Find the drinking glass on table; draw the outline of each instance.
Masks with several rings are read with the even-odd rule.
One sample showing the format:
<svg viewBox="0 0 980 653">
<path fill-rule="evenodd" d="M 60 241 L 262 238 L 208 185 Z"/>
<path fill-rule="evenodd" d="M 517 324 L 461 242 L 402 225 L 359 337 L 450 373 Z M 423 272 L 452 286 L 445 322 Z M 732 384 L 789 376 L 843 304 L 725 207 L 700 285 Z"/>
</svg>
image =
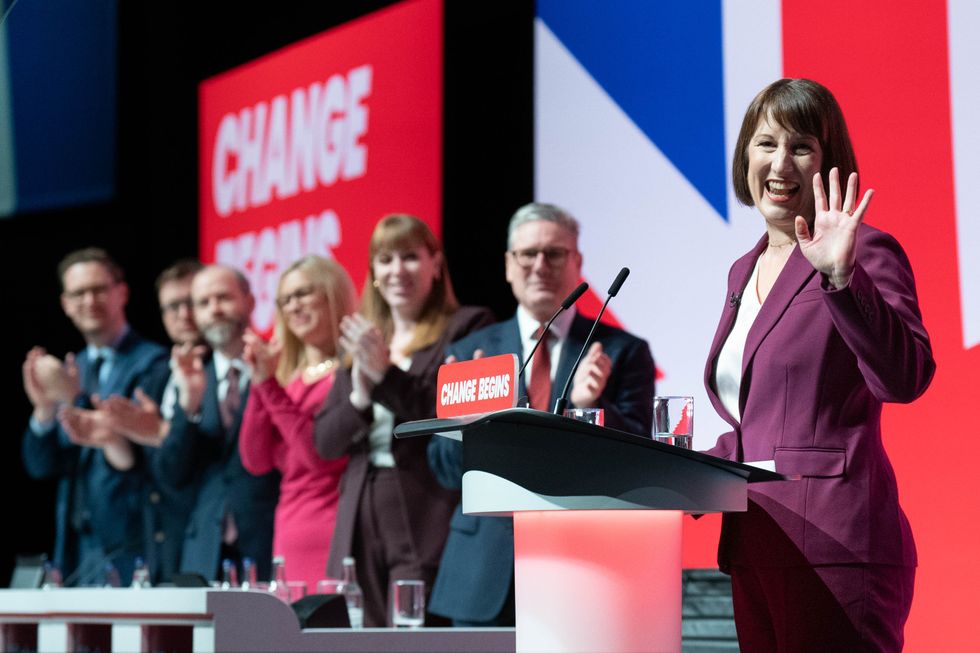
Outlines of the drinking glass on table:
<svg viewBox="0 0 980 653">
<path fill-rule="evenodd" d="M 693 443 L 694 420 L 693 407 L 693 396 L 655 396 L 654 401 L 654 424 L 653 439 L 659 442 L 670 444 L 687 449 L 692 449 Z"/>
<path fill-rule="evenodd" d="M 600 426 L 604 426 L 604 409 L 600 408 L 569 408 L 564 411 L 564 416 L 580 421 L 593 424 Z"/>
<path fill-rule="evenodd" d="M 421 580 L 393 580 L 390 587 L 391 625 L 395 627 L 403 627 L 416 628 L 422 626 L 425 620 L 425 583 Z"/>
</svg>

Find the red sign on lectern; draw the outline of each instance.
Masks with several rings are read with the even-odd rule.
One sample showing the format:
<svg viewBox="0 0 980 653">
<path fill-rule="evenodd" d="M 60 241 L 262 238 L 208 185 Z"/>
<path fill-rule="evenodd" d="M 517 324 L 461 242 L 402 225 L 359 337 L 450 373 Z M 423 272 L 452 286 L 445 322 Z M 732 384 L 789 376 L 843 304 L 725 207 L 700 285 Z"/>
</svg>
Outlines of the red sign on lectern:
<svg viewBox="0 0 980 653">
<path fill-rule="evenodd" d="M 438 371 L 436 405 L 437 418 L 446 418 L 492 412 L 515 407 L 517 402 L 517 385 L 518 357 L 512 353 L 462 362 L 442 365 Z"/>
</svg>

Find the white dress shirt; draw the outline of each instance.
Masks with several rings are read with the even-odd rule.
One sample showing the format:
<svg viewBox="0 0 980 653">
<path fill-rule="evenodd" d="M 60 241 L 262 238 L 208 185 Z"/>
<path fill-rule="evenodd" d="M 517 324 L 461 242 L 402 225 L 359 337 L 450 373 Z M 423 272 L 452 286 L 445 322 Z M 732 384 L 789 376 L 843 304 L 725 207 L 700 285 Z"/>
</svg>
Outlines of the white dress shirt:
<svg viewBox="0 0 980 653">
<path fill-rule="evenodd" d="M 547 344 L 549 350 L 551 366 L 550 378 L 554 381 L 563 347 L 567 341 L 567 337 L 576 314 L 576 308 L 573 306 L 556 317 L 549 330 L 551 337 Z M 522 362 L 527 360 L 537 341 L 534 336 L 539 328 L 543 324 L 530 315 L 524 307 L 519 305 L 517 311 L 517 320 L 522 346 Z M 530 378 L 534 364 L 540 353 L 535 353 L 534 357 L 528 364 L 524 372 L 525 385 Z"/>
</svg>

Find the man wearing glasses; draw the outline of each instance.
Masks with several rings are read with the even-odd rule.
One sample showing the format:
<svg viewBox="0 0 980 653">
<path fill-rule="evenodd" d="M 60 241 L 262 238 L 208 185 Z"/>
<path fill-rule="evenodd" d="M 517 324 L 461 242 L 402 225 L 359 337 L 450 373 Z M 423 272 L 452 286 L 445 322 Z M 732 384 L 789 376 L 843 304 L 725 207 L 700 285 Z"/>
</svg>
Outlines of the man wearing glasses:
<svg viewBox="0 0 980 653">
<path fill-rule="evenodd" d="M 446 352 L 459 360 L 516 352 L 523 362 L 539 338 L 545 338 L 524 373 L 519 392 L 528 396 L 530 407 L 546 411 L 552 410 L 594 321 L 579 315 L 573 307 L 559 316 L 545 334 L 543 327 L 581 279 L 582 256 L 577 247 L 579 229 L 577 221 L 556 205 L 533 203 L 521 207 L 510 220 L 506 258 L 506 277 L 519 304 L 514 318 L 482 329 L 451 345 Z M 431 599 L 430 611 L 451 618 L 458 626 L 505 626 L 514 624 L 513 557 L 513 530 L 511 518 L 465 516 L 457 506 Z M 606 426 L 646 436 L 651 432 L 655 369 L 648 343 L 619 329 L 600 324 L 593 342 L 576 372 L 570 395 L 570 406 L 604 408 Z M 451 488 L 461 488 L 461 443 L 444 438 L 433 438 L 429 446 L 429 462 L 441 484 Z"/>
<path fill-rule="evenodd" d="M 129 291 L 121 268 L 101 249 L 89 248 L 70 253 L 57 267 L 63 288 L 61 306 L 85 340 L 86 348 L 62 362 L 35 346 L 28 354 L 23 367 L 24 388 L 34 408 L 22 445 L 23 460 L 28 474 L 34 478 L 58 478 L 54 561 L 62 569 L 67 585 L 99 583 L 106 562 L 113 562 L 123 579 L 128 579 L 141 548 L 139 502 L 142 467 L 139 452 L 124 438 L 98 422 L 92 404 L 113 395 L 131 396 L 135 389 L 161 373 L 166 366 L 166 351 L 161 347 L 144 339 L 129 327 L 124 313 Z"/>
</svg>

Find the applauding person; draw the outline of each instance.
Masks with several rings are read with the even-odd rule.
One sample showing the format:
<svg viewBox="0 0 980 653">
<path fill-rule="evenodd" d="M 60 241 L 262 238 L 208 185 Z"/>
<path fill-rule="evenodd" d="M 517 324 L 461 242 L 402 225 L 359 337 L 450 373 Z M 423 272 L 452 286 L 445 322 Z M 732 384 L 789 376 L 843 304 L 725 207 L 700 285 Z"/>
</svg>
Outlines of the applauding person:
<svg viewBox="0 0 980 653">
<path fill-rule="evenodd" d="M 221 561 L 226 558 L 238 562 L 247 556 L 255 561 L 260 579 L 268 579 L 271 570 L 273 513 L 278 496 L 279 475 L 275 472 L 257 478 L 244 470 L 239 454 L 238 439 L 242 417 L 250 386 L 250 369 L 242 357 L 245 349 L 244 336 L 255 301 L 247 280 L 239 271 L 220 265 L 210 265 L 201 270 L 192 278 L 191 293 L 195 321 L 205 341 L 212 349 L 211 357 L 205 360 L 203 348 L 188 342 L 174 349 L 171 362 L 178 396 L 169 430 L 153 460 L 158 481 L 177 489 L 196 487 L 196 495 L 183 542 L 180 571 L 200 574 L 209 579 L 219 578 Z"/>
<path fill-rule="evenodd" d="M 531 408 L 550 412 L 590 331 L 592 320 L 578 314 L 574 307 L 561 314 L 546 332 L 543 327 L 581 279 L 582 254 L 578 249 L 578 221 L 558 206 L 534 202 L 517 209 L 510 222 L 505 256 L 506 276 L 518 305 L 515 317 L 476 332 L 451 345 L 446 352 L 459 360 L 513 353 L 525 361 L 539 339 L 543 340 L 535 356 L 531 358 L 519 383 L 519 395 L 527 394 Z M 514 554 L 513 525 L 510 517 L 481 517 L 463 514 L 461 505 L 457 506 L 430 604 L 432 612 L 452 619 L 455 626 L 509 626 L 514 624 Z M 654 386 L 654 364 L 648 343 L 618 328 L 601 324 L 573 379 L 570 400 L 573 407 L 599 407 L 605 411 L 605 426 L 643 435 L 651 433 Z M 462 442 L 439 437 L 431 439 L 428 458 L 438 480 L 447 488 L 462 487 Z"/>
<path fill-rule="evenodd" d="M 340 577 L 343 557 L 354 555 L 365 597 L 364 625 L 371 627 L 385 626 L 388 585 L 393 579 L 423 579 L 431 588 L 458 493 L 440 487 L 425 461 L 428 438 L 392 439 L 392 428 L 401 422 L 435 417 L 436 376 L 447 344 L 492 320 L 488 310 L 458 307 L 440 245 L 428 227 L 417 217 L 393 214 L 379 221 L 370 241 L 370 267 L 360 314 L 343 319 L 341 344 L 351 357 L 352 367 L 339 372 L 322 411 L 316 417 L 315 440 L 318 453 L 328 460 L 349 454 L 350 461 L 342 482 L 339 511 L 327 570 L 329 576 Z"/>
<path fill-rule="evenodd" d="M 62 308 L 86 341 L 86 348 L 76 355 L 69 354 L 63 364 L 37 347 L 29 353 L 23 368 L 25 390 L 35 409 L 23 440 L 23 461 L 30 477 L 58 479 L 56 538 L 53 559 L 62 569 L 68 584 L 90 584 L 97 581 L 105 562 L 112 561 L 124 579 L 131 573 L 134 557 L 140 553 L 139 499 L 141 471 L 140 458 L 127 440 L 113 431 L 93 408 L 93 402 L 114 394 L 130 397 L 135 389 L 166 370 L 165 349 L 144 339 L 131 329 L 124 314 L 129 292 L 122 270 L 102 249 L 90 248 L 70 253 L 59 265 Z"/>
<path fill-rule="evenodd" d="M 252 385 L 239 436 L 239 448 L 243 466 L 251 473 L 261 475 L 277 469 L 281 473 L 280 494 L 275 513 L 273 555 L 285 557 L 287 578 L 305 581 L 311 589 L 325 575 L 328 554 L 336 520 L 339 481 L 348 461 L 346 455 L 330 460 L 320 459 L 313 446 L 313 415 L 322 405 L 333 383 L 338 364 L 339 320 L 356 309 L 356 296 L 352 282 L 344 269 L 334 261 L 308 255 L 288 267 L 280 278 L 277 300 L 276 338 L 270 345 L 250 331 L 246 332 L 244 359 L 251 371 Z"/>
</svg>

